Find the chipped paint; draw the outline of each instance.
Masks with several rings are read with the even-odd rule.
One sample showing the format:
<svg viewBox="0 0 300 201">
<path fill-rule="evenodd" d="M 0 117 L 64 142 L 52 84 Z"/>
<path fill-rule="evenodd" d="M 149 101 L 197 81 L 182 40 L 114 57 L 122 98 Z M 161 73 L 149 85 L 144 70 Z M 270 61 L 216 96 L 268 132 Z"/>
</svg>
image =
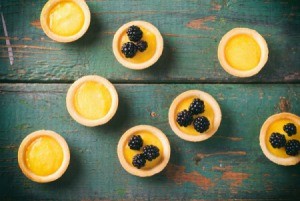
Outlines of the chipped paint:
<svg viewBox="0 0 300 201">
<path fill-rule="evenodd" d="M 241 156 L 246 155 L 246 152 L 242 151 L 230 151 L 226 152 L 218 152 L 210 154 L 199 153 L 195 156 L 201 160 L 208 157 L 212 156 L 221 155 L 237 155 Z"/>
<path fill-rule="evenodd" d="M 288 99 L 284 97 L 280 97 L 279 105 L 278 106 L 280 111 L 283 112 L 289 112 L 291 108 L 291 105 Z"/>
<path fill-rule="evenodd" d="M 187 182 L 193 183 L 201 188 L 205 190 L 207 190 L 211 188 L 216 185 L 210 180 L 210 179 L 200 174 L 199 172 L 195 171 L 188 173 L 185 171 L 185 167 L 183 166 L 179 166 L 171 164 L 169 164 L 166 169 L 166 174 L 167 178 L 173 180 L 176 184 L 180 184 L 180 185 Z"/>
<path fill-rule="evenodd" d="M 30 24 L 38 29 L 42 29 L 40 22 L 40 20 L 35 20 L 30 23 Z"/>
<path fill-rule="evenodd" d="M 211 2 L 211 7 L 212 5 L 211 10 L 217 11 L 220 11 L 222 7 L 220 4 L 213 2 L 212 4 Z"/>
<path fill-rule="evenodd" d="M 241 186 L 244 180 L 248 179 L 250 175 L 246 173 L 243 173 L 237 172 L 228 171 L 223 173 L 222 178 L 224 180 L 228 180 L 230 183 L 230 189 L 231 193 L 237 193 L 237 188 Z"/>
<path fill-rule="evenodd" d="M 208 22 L 214 22 L 216 20 L 216 16 L 209 16 L 205 17 L 198 19 L 193 20 L 187 23 L 186 26 L 189 28 L 196 29 L 209 30 L 213 30 L 213 28 L 211 27 L 209 27 L 205 24 Z"/>
</svg>

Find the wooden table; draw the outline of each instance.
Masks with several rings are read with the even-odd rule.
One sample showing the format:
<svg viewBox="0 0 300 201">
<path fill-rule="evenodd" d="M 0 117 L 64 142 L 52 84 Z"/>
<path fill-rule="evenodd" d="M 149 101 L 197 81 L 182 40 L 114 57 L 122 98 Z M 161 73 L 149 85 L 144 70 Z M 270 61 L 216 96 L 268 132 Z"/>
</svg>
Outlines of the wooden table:
<svg viewBox="0 0 300 201">
<path fill-rule="evenodd" d="M 268 199 L 295 199 L 299 196 L 300 178 L 300 166 L 283 167 L 270 162 L 261 151 L 258 138 L 261 125 L 271 114 L 286 111 L 300 115 L 300 36 L 300 2 L 296 0 L 256 0 L 250 1 L 224 0 L 139 0 L 87 1 L 92 15 L 91 25 L 85 36 L 77 42 L 66 44 L 57 43 L 49 39 L 41 29 L 39 21 L 40 11 L 47 0 L 0 0 L 0 10 L 4 17 L 9 37 L 5 37 L 2 26 L 0 28 L 0 173 L 0 200 L 165 200 Z M 157 126 L 168 136 L 172 148 L 170 161 L 166 169 L 159 174 L 150 178 L 140 178 L 129 175 L 121 166 L 116 155 L 116 146 L 121 135 L 129 128 L 140 124 L 147 124 Z M 38 184 L 27 179 L 20 171 L 17 161 L 18 146 L 24 137 L 31 132 L 40 129 L 49 129 L 60 133 L 68 142 L 71 152 L 71 161 L 68 169 L 61 179 L 47 184 Z M 219 131 L 209 140 L 198 143 L 192 143 L 181 140 L 172 131 L 168 123 L 167 115 L 170 104 L 178 94 L 189 89 L 197 89 L 205 91 L 214 96 L 221 106 L 223 117 Z M 84 127 L 73 121 L 66 110 L 65 101 L 66 92 L 71 83 L 80 77 L 89 74 L 97 74 L 105 77 L 114 83 L 119 94 L 120 104 L 116 116 L 106 125 L 93 128 Z M 217 57 L 217 46 L 223 34 L 235 27 L 246 27 L 255 29 L 264 36 L 269 46 L 270 53 L 268 63 L 258 75 L 251 78 L 239 79 L 228 74 L 220 67 Z M 122 24 L 132 20 L 147 20 L 159 28 L 165 40 L 164 52 L 159 62 L 149 69 L 141 71 L 135 71 L 124 68 L 115 60 L 111 46 L 114 33 Z M 10 40 L 15 62 L 10 66 L 7 48 L 6 39 Z"/>
</svg>

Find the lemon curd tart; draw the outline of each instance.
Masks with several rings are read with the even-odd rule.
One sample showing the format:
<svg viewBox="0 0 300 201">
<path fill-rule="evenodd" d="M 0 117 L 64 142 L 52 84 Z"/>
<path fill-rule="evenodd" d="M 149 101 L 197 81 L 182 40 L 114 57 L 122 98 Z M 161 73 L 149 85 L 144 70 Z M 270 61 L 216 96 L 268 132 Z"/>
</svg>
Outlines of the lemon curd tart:
<svg viewBox="0 0 300 201">
<path fill-rule="evenodd" d="M 178 95 L 173 101 L 169 109 L 168 120 L 169 118 L 169 123 L 173 132 L 181 138 L 188 141 L 196 142 L 205 140 L 211 137 L 218 129 L 220 125 L 222 116 L 220 107 L 216 100 L 209 94 L 205 92 L 198 90 L 189 90 Z"/>
<path fill-rule="evenodd" d="M 164 133 L 160 130 L 155 127 L 147 125 L 140 125 L 131 128 L 124 133 L 120 139 L 118 144 L 117 151 L 118 157 L 120 162 L 122 166 L 128 173 L 141 177 L 148 177 L 158 173 L 162 171 L 166 166 L 170 158 L 170 145 L 168 139 Z M 137 137 L 141 140 L 141 144 L 137 147 L 138 141 L 134 141 Z M 143 161 L 143 164 L 140 162 Z"/>
<path fill-rule="evenodd" d="M 256 31 L 251 29 L 245 28 L 234 28 L 225 34 L 222 38 L 219 44 L 218 49 L 218 58 L 221 65 L 225 71 L 232 75 L 239 77 L 248 77 L 252 76 L 256 74 L 263 68 L 266 63 L 268 59 L 268 47 L 266 42 L 264 38 Z"/>
<path fill-rule="evenodd" d="M 159 31 L 156 27 L 149 23 L 144 21 L 132 21 L 125 24 L 118 29 L 114 36 L 112 46 L 114 54 L 119 63 L 128 68 L 136 70 L 139 70 L 147 68 L 153 65 L 160 57 L 163 51 L 163 39 Z M 140 46 L 141 42 L 147 43 Z M 125 54 L 126 50 L 128 50 L 128 54 Z"/>
<path fill-rule="evenodd" d="M 300 148 L 300 117 L 294 114 L 284 112 L 282 113 L 276 114 L 269 117 L 264 123 L 261 128 L 259 138 L 260 142 L 260 146 L 263 152 L 268 159 L 277 164 L 286 166 L 295 165 L 300 162 L 300 154 L 298 153 Z M 298 150 L 294 150 L 295 152 L 291 152 L 291 147 L 288 147 L 288 144 L 293 141 L 298 141 Z M 289 133 L 289 130 L 287 128 L 289 124 L 294 126 L 294 133 Z"/>
<path fill-rule="evenodd" d="M 42 10 L 40 18 L 41 26 L 46 35 L 50 38 L 58 42 L 71 42 L 76 40 L 83 36 L 87 30 L 90 24 L 90 11 L 85 1 L 83 0 L 49 0 L 45 5 Z"/>
<path fill-rule="evenodd" d="M 81 78 L 74 82 L 70 87 L 67 93 L 66 101 L 67 109 L 72 118 L 79 123 L 83 125 L 91 127 L 101 125 L 106 123 L 113 117 L 117 110 L 118 106 L 118 95 L 116 90 L 114 86 L 106 79 L 100 76 L 94 75 L 89 75 Z"/>
<path fill-rule="evenodd" d="M 70 158 L 70 154 L 68 146 L 66 142 L 63 137 L 56 133 L 52 131 L 46 130 L 40 130 L 35 132 L 34 132 L 25 137 L 20 146 L 18 152 L 18 162 L 21 169 L 25 176 L 35 182 L 44 183 L 53 181 L 59 178 L 63 175 L 67 168 L 69 164 Z"/>
</svg>

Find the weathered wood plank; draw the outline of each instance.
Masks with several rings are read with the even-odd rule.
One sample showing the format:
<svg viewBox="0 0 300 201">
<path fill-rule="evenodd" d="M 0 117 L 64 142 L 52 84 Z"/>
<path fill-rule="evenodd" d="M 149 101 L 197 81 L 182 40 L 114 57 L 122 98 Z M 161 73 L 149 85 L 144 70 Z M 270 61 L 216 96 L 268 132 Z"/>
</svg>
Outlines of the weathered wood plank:
<svg viewBox="0 0 300 201">
<path fill-rule="evenodd" d="M 227 85 L 194 84 L 180 85 L 169 84 L 159 85 L 134 85 L 128 84 L 116 85 L 120 100 L 120 106 L 115 117 L 105 126 L 93 128 L 89 128 L 79 125 L 71 119 L 65 108 L 65 96 L 69 84 L 0 84 L 0 120 L 1 124 L 0 135 L 0 200 L 115 200 L 119 199 L 128 200 L 178 200 L 197 199 L 210 200 L 235 198 L 254 199 L 296 199 L 299 194 L 299 166 L 289 167 L 282 167 L 274 164 L 266 159 L 259 147 L 258 136 L 261 125 L 268 116 L 283 110 L 287 110 L 296 114 L 300 115 L 300 85 L 265 85 L 261 84 Z M 148 124 L 156 126 L 164 131 L 170 140 L 172 150 L 170 163 L 162 173 L 154 177 L 141 179 L 130 175 L 122 169 L 117 158 L 116 147 L 121 134 L 129 128 L 139 124 Z M 70 146 L 71 154 L 71 163 L 65 175 L 58 181 L 48 184 L 38 184 L 30 181 L 22 174 L 17 164 L 17 150 L 20 143 L 27 134 L 38 129 L 51 129 L 63 135 Z M 173 98 L 182 92 L 191 89 L 198 89 L 206 91 L 212 94 L 220 104 L 223 114 L 223 120 L 219 131 L 209 140 L 199 143 L 190 143 L 182 140 L 173 133 L 168 125 L 167 112 Z"/>
<path fill-rule="evenodd" d="M 78 41 L 71 44 L 62 44 L 56 43 L 47 38 L 41 29 L 39 22 L 40 12 L 46 0 L 28 0 L 24 1 L 16 0 L 2 0 L 0 6 L 5 18 L 14 53 L 15 61 L 14 65 L 10 66 L 2 26 L 0 30 L 0 81 L 5 82 L 15 81 L 22 82 L 44 81 L 49 82 L 70 82 L 83 75 L 90 74 L 100 74 L 116 82 L 126 82 L 130 81 L 141 82 L 246 82 L 299 82 L 300 76 L 299 43 L 300 21 L 299 12 L 300 2 L 296 0 L 271 1 L 203 0 L 155 0 L 123 1 L 119 0 L 109 1 L 87 1 L 92 13 L 92 20 L 90 28 L 85 36 Z M 220 66 L 217 59 L 217 46 L 220 39 L 226 32 L 235 27 L 247 27 L 255 29 L 265 37 L 269 45 L 270 51 L 270 57 L 265 69 L 257 76 L 247 79 L 239 79 L 227 74 Z M 138 19 L 151 22 L 159 28 L 165 40 L 165 50 L 163 56 L 155 66 L 147 70 L 136 72 L 122 67 L 115 59 L 113 55 L 111 45 L 114 32 L 125 22 Z"/>
</svg>

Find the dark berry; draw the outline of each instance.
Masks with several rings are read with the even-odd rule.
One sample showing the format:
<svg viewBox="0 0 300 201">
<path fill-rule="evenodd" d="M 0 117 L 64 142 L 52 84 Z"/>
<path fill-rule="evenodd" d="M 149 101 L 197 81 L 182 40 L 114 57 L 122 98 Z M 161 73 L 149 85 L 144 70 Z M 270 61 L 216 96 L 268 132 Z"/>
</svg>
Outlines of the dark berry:
<svg viewBox="0 0 300 201">
<path fill-rule="evenodd" d="M 137 42 L 140 40 L 141 40 L 141 39 L 143 35 L 143 33 L 139 27 L 137 26 L 132 25 L 132 26 L 129 27 L 127 31 L 127 34 L 130 41 Z"/>
<path fill-rule="evenodd" d="M 286 143 L 285 147 L 286 149 L 286 153 L 291 156 L 295 156 L 299 154 L 298 153 L 300 149 L 300 142 L 297 140 L 290 140 Z"/>
<path fill-rule="evenodd" d="M 176 118 L 177 123 L 181 126 L 187 127 L 189 125 L 193 122 L 193 118 L 191 113 L 189 111 L 185 110 L 182 111 L 177 114 L 177 120 Z"/>
<path fill-rule="evenodd" d="M 142 41 L 137 42 L 137 46 L 139 51 L 142 52 L 143 52 L 147 49 L 148 45 L 146 41 L 140 40 Z"/>
<path fill-rule="evenodd" d="M 285 136 L 279 133 L 272 133 L 269 139 L 269 141 L 271 144 L 273 148 L 280 148 L 285 146 L 286 142 Z"/>
<path fill-rule="evenodd" d="M 153 145 L 147 145 L 143 148 L 143 152 L 144 156 L 147 160 L 151 161 L 159 156 L 159 151 L 158 147 L 157 147 Z"/>
<path fill-rule="evenodd" d="M 195 130 L 201 133 L 202 133 L 208 130 L 210 125 L 210 123 L 208 119 L 204 116 L 200 116 L 202 117 L 197 117 L 194 121 L 193 123 Z"/>
<path fill-rule="evenodd" d="M 130 42 L 126 42 L 128 43 L 124 43 L 122 46 L 121 50 L 123 54 L 124 54 L 126 58 L 133 58 L 136 54 L 136 53 L 138 50 L 137 46 L 134 43 Z"/>
<path fill-rule="evenodd" d="M 204 112 L 204 102 L 198 98 L 195 98 L 189 107 L 189 111 L 194 115 L 200 114 Z"/>
<path fill-rule="evenodd" d="M 289 123 L 285 125 L 284 124 L 283 130 L 289 135 L 287 136 L 291 136 L 297 133 L 297 131 L 296 127 L 293 123 Z"/>
<path fill-rule="evenodd" d="M 143 141 L 140 135 L 133 135 L 131 139 L 129 140 L 128 145 L 130 148 L 130 149 L 135 150 L 140 150 L 140 149 L 143 145 Z"/>
<path fill-rule="evenodd" d="M 146 160 L 143 154 L 138 154 L 133 157 L 132 165 L 137 168 L 139 169 L 145 166 L 146 162 Z"/>
</svg>

